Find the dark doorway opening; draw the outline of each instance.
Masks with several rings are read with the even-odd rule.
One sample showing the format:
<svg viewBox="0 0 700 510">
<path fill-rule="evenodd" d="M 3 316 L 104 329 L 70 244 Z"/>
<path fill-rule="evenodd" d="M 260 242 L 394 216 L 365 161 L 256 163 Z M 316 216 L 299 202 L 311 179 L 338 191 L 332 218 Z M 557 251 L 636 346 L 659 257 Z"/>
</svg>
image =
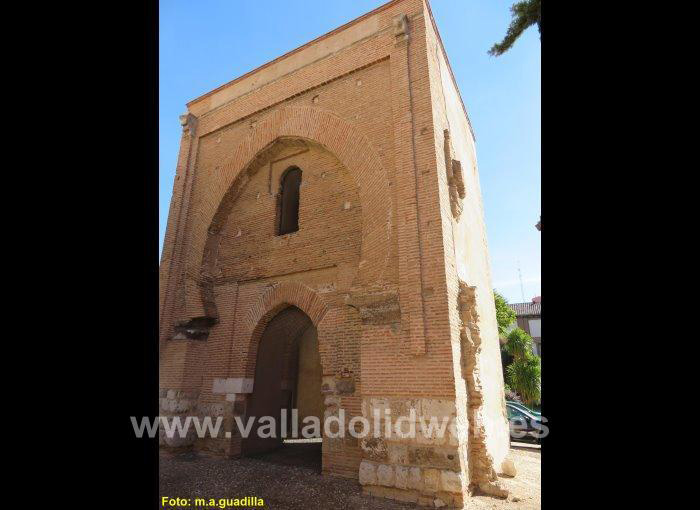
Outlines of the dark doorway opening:
<svg viewBox="0 0 700 510">
<path fill-rule="evenodd" d="M 301 443 L 294 440 L 286 440 L 276 449 L 267 452 L 250 455 L 260 460 L 274 464 L 283 465 L 290 465 L 309 469 L 317 473 L 321 473 L 322 465 L 322 447 L 321 439 L 305 440 Z"/>
<path fill-rule="evenodd" d="M 303 438 L 302 431 L 306 425 L 304 418 L 310 416 L 318 417 L 322 432 L 323 400 L 321 392 L 321 369 L 317 330 L 308 316 L 297 307 L 289 306 L 278 313 L 267 325 L 261 336 L 257 349 L 254 388 L 247 410 L 246 421 L 250 416 L 255 418 L 250 434 L 242 443 L 243 454 L 279 464 L 305 466 L 320 472 L 322 445 L 319 435 L 316 439 Z M 296 428 L 293 423 L 293 409 L 297 409 L 298 417 Z M 262 417 L 274 417 L 274 435 L 269 420 Z"/>
</svg>

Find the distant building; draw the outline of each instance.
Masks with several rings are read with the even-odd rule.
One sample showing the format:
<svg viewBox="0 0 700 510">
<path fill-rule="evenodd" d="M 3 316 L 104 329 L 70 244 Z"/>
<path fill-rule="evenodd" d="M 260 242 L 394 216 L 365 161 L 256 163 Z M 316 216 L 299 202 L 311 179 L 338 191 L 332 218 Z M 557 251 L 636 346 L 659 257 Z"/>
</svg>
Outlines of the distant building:
<svg viewBox="0 0 700 510">
<path fill-rule="evenodd" d="M 517 327 L 527 332 L 533 338 L 533 353 L 541 357 L 541 296 L 537 296 L 528 303 L 517 303 L 509 304 L 510 308 L 515 311 L 517 320 Z"/>
</svg>

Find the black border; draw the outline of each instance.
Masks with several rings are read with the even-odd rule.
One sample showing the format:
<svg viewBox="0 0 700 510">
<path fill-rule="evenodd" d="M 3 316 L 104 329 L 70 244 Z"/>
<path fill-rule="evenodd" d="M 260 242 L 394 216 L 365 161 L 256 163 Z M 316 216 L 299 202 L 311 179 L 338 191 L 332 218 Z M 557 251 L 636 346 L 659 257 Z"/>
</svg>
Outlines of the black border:
<svg viewBox="0 0 700 510">
<path fill-rule="evenodd" d="M 51 161 L 44 174 L 52 174 L 60 187 L 47 186 L 49 199 L 38 240 L 42 273 L 51 273 L 52 282 L 42 280 L 33 295 L 41 307 L 33 322 L 46 322 L 50 333 L 38 338 L 45 367 L 31 371 L 37 384 L 33 394 L 41 396 L 41 420 L 34 420 L 42 429 L 36 439 L 38 459 L 56 463 L 42 480 L 55 484 L 50 502 L 71 502 L 82 508 L 121 509 L 158 508 L 158 438 L 136 438 L 130 417 L 158 416 L 158 230 L 159 146 L 158 123 L 158 2 L 150 0 L 128 4 L 94 6 L 89 18 L 55 21 L 62 29 L 52 40 L 61 47 L 55 68 L 41 70 L 56 82 L 42 108 L 55 107 L 50 132 L 56 136 L 44 136 L 41 147 Z"/>
</svg>

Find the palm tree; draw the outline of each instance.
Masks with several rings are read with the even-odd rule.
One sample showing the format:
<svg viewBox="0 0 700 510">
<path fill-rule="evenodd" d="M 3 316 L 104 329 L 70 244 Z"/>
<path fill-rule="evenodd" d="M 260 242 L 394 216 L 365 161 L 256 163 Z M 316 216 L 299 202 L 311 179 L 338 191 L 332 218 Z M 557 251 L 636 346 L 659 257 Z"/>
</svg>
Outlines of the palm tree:
<svg viewBox="0 0 700 510">
<path fill-rule="evenodd" d="M 539 357 L 532 353 L 532 338 L 523 329 L 515 328 L 506 336 L 507 340 L 503 348 L 506 354 L 510 356 L 512 360 L 506 369 L 506 381 L 512 390 L 519 394 L 526 405 L 533 406 L 541 399 L 541 362 Z"/>
<path fill-rule="evenodd" d="M 500 56 L 511 48 L 520 35 L 528 28 L 536 23 L 541 37 L 541 0 L 524 0 L 511 5 L 511 11 L 513 18 L 505 36 L 503 40 L 499 43 L 494 44 L 488 53 L 492 56 Z"/>
<path fill-rule="evenodd" d="M 533 407 L 540 401 L 541 395 L 541 363 L 540 358 L 530 353 L 522 358 L 516 358 L 507 368 L 507 375 L 511 386 L 521 398 L 526 405 Z"/>
</svg>

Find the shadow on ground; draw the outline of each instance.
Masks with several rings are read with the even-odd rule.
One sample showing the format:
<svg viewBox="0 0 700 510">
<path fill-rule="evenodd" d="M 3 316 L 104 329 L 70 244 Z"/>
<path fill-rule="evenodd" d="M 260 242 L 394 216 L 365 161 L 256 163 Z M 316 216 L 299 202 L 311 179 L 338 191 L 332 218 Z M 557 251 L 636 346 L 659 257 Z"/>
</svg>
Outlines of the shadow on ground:
<svg viewBox="0 0 700 510">
<path fill-rule="evenodd" d="M 265 509 L 286 510 L 382 510 L 418 509 L 416 505 L 362 495 L 360 484 L 355 480 L 321 475 L 321 444 L 286 444 L 280 449 L 253 457 L 234 459 L 215 458 L 195 453 L 185 453 L 176 455 L 160 454 L 160 497 L 186 498 L 194 502 L 194 498 L 213 499 L 255 497 L 264 499 Z M 469 507 L 475 509 L 539 510 L 541 502 L 540 492 L 541 452 L 539 448 L 524 444 L 512 445 L 511 452 L 519 474 L 514 478 L 500 478 L 500 483 L 511 492 L 509 498 L 504 500 L 483 496 L 470 498 Z M 177 510 L 189 509 L 206 510 L 211 506 L 179 506 Z"/>
<path fill-rule="evenodd" d="M 186 498 L 192 501 L 196 498 L 210 499 L 256 497 L 264 499 L 265 509 L 286 510 L 326 510 L 330 508 L 342 510 L 383 510 L 416 509 L 415 505 L 362 495 L 360 484 L 355 480 L 321 475 L 321 445 L 317 443 L 305 444 L 286 444 L 275 451 L 241 459 L 227 459 L 215 458 L 195 453 L 186 453 L 175 455 L 160 454 L 160 497 Z M 187 508 L 203 510 L 208 507 L 177 507 L 181 510 Z"/>
<path fill-rule="evenodd" d="M 296 466 L 303 469 L 307 469 L 320 475 L 322 468 L 322 462 L 321 457 L 322 447 L 321 443 L 294 443 L 292 444 L 285 444 L 281 447 L 271 452 L 256 455 L 249 457 L 265 463 L 274 464 L 282 466 Z"/>
</svg>

